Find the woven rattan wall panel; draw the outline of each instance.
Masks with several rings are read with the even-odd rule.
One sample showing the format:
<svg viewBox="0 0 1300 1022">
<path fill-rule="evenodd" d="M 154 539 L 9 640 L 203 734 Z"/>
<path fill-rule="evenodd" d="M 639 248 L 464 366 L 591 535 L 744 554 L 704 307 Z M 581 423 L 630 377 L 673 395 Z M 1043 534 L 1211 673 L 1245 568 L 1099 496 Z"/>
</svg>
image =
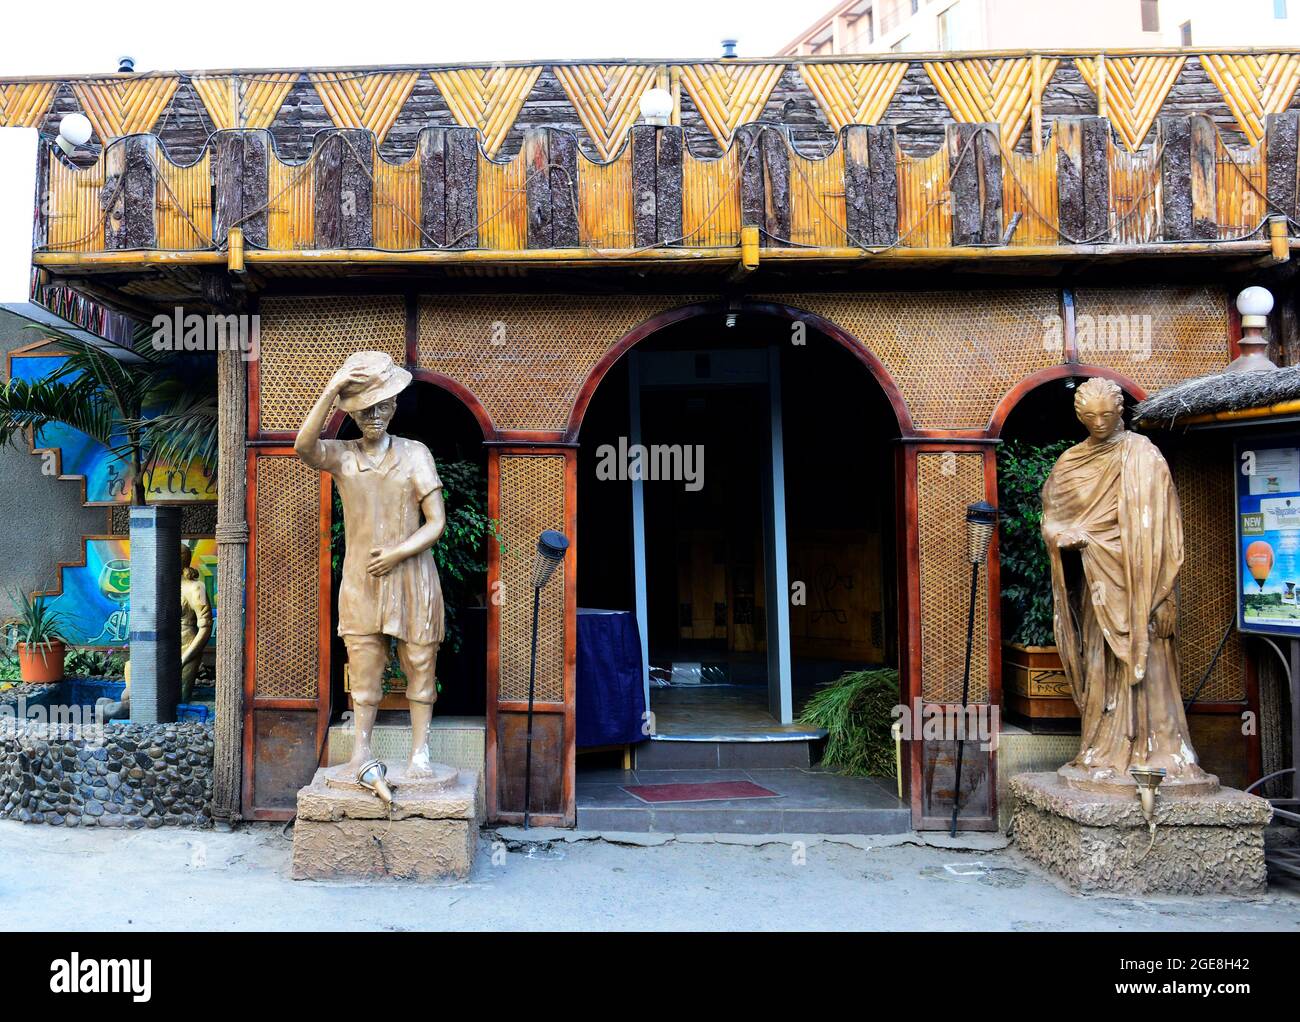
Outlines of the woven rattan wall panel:
<svg viewBox="0 0 1300 1022">
<path fill-rule="evenodd" d="M 1154 288 L 1146 289 L 1080 289 L 1076 295 L 1076 332 L 1080 362 L 1108 366 L 1128 377 L 1149 393 L 1184 379 L 1222 369 L 1229 362 L 1227 305 L 1224 293 L 1211 288 Z"/>
<path fill-rule="evenodd" d="M 317 698 L 319 669 L 318 614 L 329 612 L 321 606 L 320 579 L 320 476 L 295 456 L 258 456 L 256 467 L 255 551 L 256 646 L 256 695 L 261 698 Z"/>
<path fill-rule="evenodd" d="M 531 647 L 532 567 L 538 534 L 547 529 L 564 530 L 566 521 L 565 494 L 565 458 L 559 455 L 502 455 L 500 459 L 500 527 L 505 548 L 501 555 L 501 619 L 499 635 L 499 700 L 527 700 Z M 556 572 L 543 593 L 540 606 L 536 698 L 540 702 L 564 703 L 565 635 L 565 584 L 562 570 Z"/>
<path fill-rule="evenodd" d="M 1170 459 L 1183 515 L 1186 556 L 1180 577 L 1180 634 L 1181 684 L 1184 697 L 1190 697 L 1200 682 L 1229 623 L 1235 620 L 1236 604 L 1231 581 L 1234 577 L 1235 549 L 1234 523 L 1235 507 L 1233 452 L 1230 444 L 1200 438 L 1177 451 Z M 1234 626 L 1212 674 L 1197 698 L 1202 702 L 1237 701 L 1246 699 L 1246 655 Z"/>
<path fill-rule="evenodd" d="M 387 352 L 400 366 L 405 363 L 405 304 L 401 296 L 346 297 L 270 298 L 260 305 L 260 365 L 259 426 L 262 431 L 296 431 L 328 379 L 350 354 L 361 349 Z"/>
<path fill-rule="evenodd" d="M 693 296 L 429 296 L 421 299 L 419 312 L 418 357 L 421 368 L 443 373 L 472 391 L 484 405 L 498 429 L 563 430 L 584 379 L 601 356 L 631 329 L 663 311 L 700 300 Z"/>
<path fill-rule="evenodd" d="M 982 291 L 777 295 L 768 299 L 810 311 L 840 326 L 880 359 L 898 386 L 918 428 L 985 428 L 1001 398 L 1024 376 L 1060 361 L 1060 351 L 1045 341 L 1049 321 L 1059 315 L 1059 294 L 1046 288 L 1009 291 Z"/>
<path fill-rule="evenodd" d="M 961 701 L 970 574 L 964 520 L 967 505 L 985 498 L 983 456 L 978 453 L 933 452 L 917 454 L 917 473 L 919 534 L 922 697 L 927 701 L 953 703 Z M 970 701 L 983 702 L 988 700 L 988 599 L 986 577 L 981 571 L 977 600 L 971 673 Z"/>
</svg>

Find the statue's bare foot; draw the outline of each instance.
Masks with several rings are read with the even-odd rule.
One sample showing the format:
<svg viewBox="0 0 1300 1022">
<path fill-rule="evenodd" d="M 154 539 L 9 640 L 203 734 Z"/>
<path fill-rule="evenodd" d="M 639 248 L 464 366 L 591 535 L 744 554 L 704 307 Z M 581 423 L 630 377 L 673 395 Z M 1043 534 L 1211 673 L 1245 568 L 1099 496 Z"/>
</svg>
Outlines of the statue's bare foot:
<svg viewBox="0 0 1300 1022">
<path fill-rule="evenodd" d="M 427 748 L 419 748 L 412 753 L 406 772 L 407 778 L 429 778 L 435 776 Z"/>
<path fill-rule="evenodd" d="M 363 765 L 367 763 L 374 758 L 372 753 L 368 746 L 363 748 L 358 748 L 347 762 L 344 769 L 354 775 L 358 773 Z"/>
</svg>

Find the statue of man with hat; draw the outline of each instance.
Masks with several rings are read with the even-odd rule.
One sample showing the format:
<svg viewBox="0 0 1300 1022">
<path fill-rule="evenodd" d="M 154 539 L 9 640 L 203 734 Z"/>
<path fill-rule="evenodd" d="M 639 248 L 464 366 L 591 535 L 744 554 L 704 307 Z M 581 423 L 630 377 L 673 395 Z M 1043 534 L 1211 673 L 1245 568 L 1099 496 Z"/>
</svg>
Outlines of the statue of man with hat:
<svg viewBox="0 0 1300 1022">
<path fill-rule="evenodd" d="M 436 694 L 434 671 L 438 649 L 444 637 L 444 604 L 437 570 L 430 548 L 441 536 L 446 525 L 441 483 L 430 450 L 419 442 L 387 433 L 396 408 L 396 396 L 411 383 L 411 374 L 381 352 L 359 352 L 349 356 L 331 378 L 304 421 L 294 445 L 298 456 L 311 467 L 331 474 L 343 504 L 346 550 L 338 603 L 338 632 L 346 645 L 356 720 L 354 753 L 348 766 L 355 770 L 372 760 L 371 735 L 382 694 L 382 683 L 393 639 L 406 679 L 412 726 L 412 752 L 406 775 L 410 779 L 431 778 L 434 772 L 425 743 Z M 356 440 L 323 440 L 320 435 L 335 404 L 352 417 L 362 435 Z"/>
</svg>

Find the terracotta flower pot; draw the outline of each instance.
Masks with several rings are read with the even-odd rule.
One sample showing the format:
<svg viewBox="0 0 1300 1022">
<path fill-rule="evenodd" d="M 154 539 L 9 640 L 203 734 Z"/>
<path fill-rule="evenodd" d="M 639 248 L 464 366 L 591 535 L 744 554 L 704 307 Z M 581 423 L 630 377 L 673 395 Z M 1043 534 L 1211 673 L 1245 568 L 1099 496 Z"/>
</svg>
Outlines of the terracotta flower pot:
<svg viewBox="0 0 1300 1022">
<path fill-rule="evenodd" d="M 25 642 L 16 644 L 22 682 L 34 684 L 48 684 L 61 681 L 64 675 L 65 642 L 53 640 L 47 645 L 29 647 Z"/>
</svg>

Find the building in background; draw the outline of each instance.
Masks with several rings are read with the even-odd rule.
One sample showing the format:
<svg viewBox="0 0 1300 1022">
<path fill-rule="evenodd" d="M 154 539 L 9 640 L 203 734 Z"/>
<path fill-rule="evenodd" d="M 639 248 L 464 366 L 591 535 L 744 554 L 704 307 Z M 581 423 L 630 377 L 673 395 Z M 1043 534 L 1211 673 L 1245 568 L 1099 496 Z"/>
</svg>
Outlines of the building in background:
<svg viewBox="0 0 1300 1022">
<path fill-rule="evenodd" d="M 1182 46 L 1300 45 L 1300 0 L 1241 0 L 1235 4 L 1214 0 L 1096 0 L 1083 6 L 1044 0 L 848 0 L 831 9 L 780 51 L 780 55 L 833 55 L 862 53 L 997 50 L 1028 48 L 1137 48 Z"/>
</svg>

